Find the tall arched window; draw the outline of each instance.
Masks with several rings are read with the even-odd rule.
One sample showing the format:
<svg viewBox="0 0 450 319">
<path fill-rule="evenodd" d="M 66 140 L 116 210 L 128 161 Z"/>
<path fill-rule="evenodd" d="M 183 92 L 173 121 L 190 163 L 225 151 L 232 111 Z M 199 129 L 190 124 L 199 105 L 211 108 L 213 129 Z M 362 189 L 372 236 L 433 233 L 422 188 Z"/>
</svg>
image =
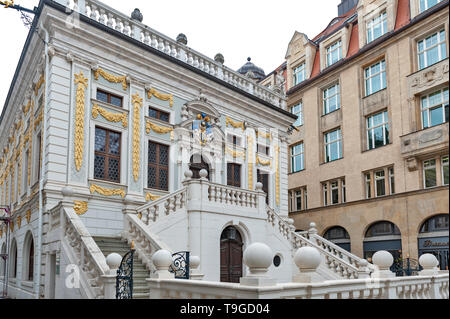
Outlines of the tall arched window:
<svg viewBox="0 0 450 319">
<path fill-rule="evenodd" d="M 23 250 L 23 279 L 27 281 L 33 281 L 34 277 L 34 241 L 31 232 L 28 232 L 25 237 L 24 245 Z"/>
<path fill-rule="evenodd" d="M 9 267 L 9 277 L 12 278 L 16 278 L 17 276 L 17 257 L 18 259 L 17 252 L 17 244 L 15 239 L 13 239 L 11 245 L 9 257 L 10 262 Z"/>
</svg>

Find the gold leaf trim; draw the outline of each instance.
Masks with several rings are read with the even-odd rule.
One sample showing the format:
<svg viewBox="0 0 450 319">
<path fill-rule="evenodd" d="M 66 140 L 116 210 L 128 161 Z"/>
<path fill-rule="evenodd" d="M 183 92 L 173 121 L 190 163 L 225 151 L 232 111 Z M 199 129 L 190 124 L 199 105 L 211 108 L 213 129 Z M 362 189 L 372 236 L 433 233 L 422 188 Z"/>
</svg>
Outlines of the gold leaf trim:
<svg viewBox="0 0 450 319">
<path fill-rule="evenodd" d="M 14 230 L 14 222 L 12 221 L 10 221 L 10 229 L 12 233 Z"/>
<path fill-rule="evenodd" d="M 26 215 L 25 215 L 27 223 L 29 223 L 31 219 L 31 210 L 29 209 L 26 213 Z"/>
<path fill-rule="evenodd" d="M 81 70 L 79 74 L 75 74 L 75 78 L 74 82 L 77 84 L 76 97 L 75 125 L 75 148 L 74 157 L 76 169 L 78 171 L 80 171 L 82 164 L 83 160 L 84 142 L 84 134 L 85 100 L 85 90 L 88 86 L 88 79 L 84 77 L 83 73 Z"/>
<path fill-rule="evenodd" d="M 38 91 L 39 91 L 42 85 L 45 81 L 44 74 L 41 74 L 41 75 L 38 81 L 35 86 L 35 90 L 34 92 L 36 97 L 38 95 Z"/>
<path fill-rule="evenodd" d="M 160 126 L 149 121 L 147 121 L 146 124 L 146 133 L 149 134 L 151 130 L 158 134 L 164 134 L 171 133 L 170 136 L 171 140 L 175 139 L 174 138 L 174 129 L 172 128 L 161 126 Z"/>
<path fill-rule="evenodd" d="M 164 94 L 157 91 L 156 89 L 152 88 L 149 90 L 147 90 L 147 93 L 148 99 L 151 99 L 152 95 L 161 100 L 165 101 L 169 101 L 170 108 L 171 107 L 173 107 L 173 94 Z"/>
<path fill-rule="evenodd" d="M 141 219 L 142 219 L 142 214 L 140 211 L 137 215 L 138 218 Z"/>
<path fill-rule="evenodd" d="M 95 80 L 98 80 L 99 76 L 100 75 L 109 82 L 114 83 L 122 83 L 123 90 L 127 91 L 127 83 L 126 76 L 116 76 L 109 73 L 100 68 L 98 68 L 98 69 L 94 71 L 94 74 Z"/>
<path fill-rule="evenodd" d="M 35 131 L 43 119 L 43 107 L 41 111 L 39 114 L 39 116 L 34 119 L 34 129 Z"/>
<path fill-rule="evenodd" d="M 272 136 L 270 132 L 266 133 L 261 132 L 257 131 L 255 132 L 257 137 L 268 138 L 271 140 L 272 140 Z"/>
<path fill-rule="evenodd" d="M 258 164 L 263 166 L 267 166 L 271 165 L 271 161 L 269 160 L 265 160 L 261 159 L 257 154 L 256 156 L 256 162 L 257 166 Z"/>
<path fill-rule="evenodd" d="M 248 181 L 249 189 L 252 190 L 253 190 L 253 161 L 252 157 L 253 151 L 253 139 L 251 136 L 247 136 L 248 150 L 248 157 L 249 155 L 248 164 Z"/>
<path fill-rule="evenodd" d="M 133 173 L 134 181 L 135 179 L 136 183 L 139 177 L 140 161 L 140 109 L 143 104 L 143 99 L 136 92 L 132 97 L 132 102 L 134 106 L 133 134 L 133 151 L 132 155 Z"/>
<path fill-rule="evenodd" d="M 114 113 L 110 112 L 103 108 L 99 106 L 97 105 L 99 104 L 94 104 L 92 110 L 92 115 L 95 120 L 97 118 L 99 114 L 107 120 L 111 122 L 122 122 L 122 126 L 126 129 L 128 125 L 128 121 L 126 112 L 120 113 Z"/>
<path fill-rule="evenodd" d="M 95 192 L 96 192 L 102 195 L 107 196 L 120 195 L 123 199 L 125 196 L 125 191 L 122 189 L 110 189 L 104 188 L 100 186 L 95 184 L 91 184 L 90 189 L 91 194 Z"/>
<path fill-rule="evenodd" d="M 80 216 L 86 213 L 88 209 L 88 202 L 86 201 L 74 201 L 74 207 L 73 207 L 76 214 Z"/>
<path fill-rule="evenodd" d="M 245 127 L 244 122 L 240 122 L 234 121 L 230 118 L 228 117 L 226 117 L 226 126 L 228 127 L 230 125 L 235 128 L 237 128 L 241 127 L 243 132 L 245 129 Z"/>
<path fill-rule="evenodd" d="M 153 201 L 158 199 L 162 197 L 161 196 L 150 194 L 152 193 L 148 192 L 147 191 L 146 198 L 145 197 L 146 201 Z"/>
<path fill-rule="evenodd" d="M 276 196 L 276 200 L 277 206 L 279 206 L 280 194 L 280 173 L 279 160 L 280 146 L 276 145 L 275 148 L 275 161 L 276 173 L 275 178 Z"/>
<path fill-rule="evenodd" d="M 230 154 L 234 158 L 240 157 L 242 156 L 245 161 L 245 152 L 241 151 L 234 150 L 230 149 L 227 145 L 226 148 L 226 153 Z"/>
<path fill-rule="evenodd" d="M 23 108 L 23 114 L 26 115 L 28 114 L 28 112 L 34 103 L 34 101 L 30 99 L 25 107 L 24 105 Z"/>
<path fill-rule="evenodd" d="M 23 217 L 19 216 L 17 218 L 17 223 L 18 229 L 20 229 L 22 220 L 22 218 Z"/>
</svg>

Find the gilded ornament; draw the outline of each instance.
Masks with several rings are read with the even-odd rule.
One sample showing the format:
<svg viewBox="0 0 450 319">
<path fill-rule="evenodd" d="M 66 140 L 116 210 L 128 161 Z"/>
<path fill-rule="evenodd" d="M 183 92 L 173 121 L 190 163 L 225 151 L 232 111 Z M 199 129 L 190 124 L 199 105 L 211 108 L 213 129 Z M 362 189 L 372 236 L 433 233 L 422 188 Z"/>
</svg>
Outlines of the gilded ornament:
<svg viewBox="0 0 450 319">
<path fill-rule="evenodd" d="M 146 197 L 146 201 L 154 201 L 160 198 L 161 198 L 161 196 L 150 194 L 152 193 L 147 192 Z"/>
<path fill-rule="evenodd" d="M 19 230 L 21 226 L 22 217 L 20 216 L 19 216 L 17 218 L 17 224 Z"/>
<path fill-rule="evenodd" d="M 80 171 L 82 164 L 83 159 L 84 141 L 84 129 L 85 107 L 85 90 L 88 86 L 88 79 L 84 77 L 83 73 L 81 70 L 79 74 L 75 74 L 75 78 L 74 82 L 77 84 L 76 97 L 75 125 L 75 152 L 74 156 L 75 164 L 77 171 Z"/>
<path fill-rule="evenodd" d="M 252 136 L 247 136 L 248 150 L 248 181 L 249 189 L 252 190 L 253 188 L 253 157 L 252 159 L 253 151 L 253 140 Z"/>
<path fill-rule="evenodd" d="M 96 192 L 102 195 L 107 196 L 120 195 L 123 199 L 125 196 L 125 191 L 122 189 L 110 189 L 104 188 L 98 185 L 92 184 L 91 183 L 90 190 L 91 194 L 95 192 Z"/>
<path fill-rule="evenodd" d="M 35 96 L 39 95 L 38 94 L 38 92 L 42 85 L 45 81 L 44 74 L 41 74 L 40 78 L 36 84 L 35 87 Z"/>
<path fill-rule="evenodd" d="M 4 229 L 0 228 L 0 238 L 4 237 L 3 236 L 3 230 Z"/>
<path fill-rule="evenodd" d="M 147 93 L 148 99 L 151 99 L 152 95 L 161 100 L 165 101 L 169 101 L 170 108 L 171 107 L 173 107 L 173 95 L 171 94 L 164 94 L 157 91 L 156 89 L 152 88 L 149 90 L 147 90 Z"/>
<path fill-rule="evenodd" d="M 37 128 L 40 124 L 43 119 L 43 107 L 41 111 L 39 114 L 39 116 L 34 119 L 34 130 L 38 129 Z"/>
<path fill-rule="evenodd" d="M 272 138 L 271 133 L 269 132 L 265 133 L 257 131 L 256 132 L 256 136 L 259 137 L 267 138 L 271 140 Z"/>
<path fill-rule="evenodd" d="M 14 230 L 14 222 L 12 221 L 10 221 L 10 229 L 12 233 Z"/>
<path fill-rule="evenodd" d="M 132 103 L 134 106 L 133 134 L 133 154 L 132 152 L 133 174 L 134 180 L 137 181 L 139 177 L 140 161 L 140 109 L 143 104 L 143 100 L 136 92 L 132 97 Z"/>
<path fill-rule="evenodd" d="M 86 213 L 88 209 L 88 202 L 86 201 L 74 201 L 74 210 L 77 215 L 82 215 Z"/>
<path fill-rule="evenodd" d="M 109 112 L 105 109 L 99 106 L 97 105 L 99 104 L 94 104 L 92 110 L 92 115 L 95 120 L 97 118 L 99 114 L 107 120 L 111 122 L 122 122 L 122 125 L 125 129 L 128 125 L 127 112 L 119 113 L 115 113 Z"/>
<path fill-rule="evenodd" d="M 275 178 L 276 196 L 276 202 L 279 207 L 280 191 L 280 175 L 279 158 L 280 148 L 277 144 L 275 147 L 275 161 L 276 173 Z"/>
<path fill-rule="evenodd" d="M 25 107 L 24 105 L 23 108 L 23 114 L 26 115 L 30 109 L 33 103 L 34 105 L 34 102 L 30 99 Z"/>
<path fill-rule="evenodd" d="M 140 211 L 137 215 L 138 218 L 141 219 L 142 219 L 142 214 Z"/>
<path fill-rule="evenodd" d="M 100 74 L 104 79 L 112 83 L 122 83 L 122 86 L 125 91 L 127 90 L 127 83 L 126 76 L 116 76 L 109 73 L 108 73 L 99 67 L 94 73 L 95 80 L 98 80 Z"/>
<path fill-rule="evenodd" d="M 242 156 L 245 161 L 245 153 L 242 151 L 233 150 L 228 147 L 227 145 L 226 148 L 226 153 L 230 154 L 234 158 L 240 157 Z"/>
<path fill-rule="evenodd" d="M 265 160 L 261 159 L 257 154 L 256 156 L 256 162 L 257 166 L 258 164 L 263 166 L 267 166 L 271 165 L 271 161 L 269 160 Z"/>
<path fill-rule="evenodd" d="M 31 218 L 31 209 L 29 209 L 26 213 L 26 215 L 25 215 L 27 223 L 29 223 Z"/>
<path fill-rule="evenodd" d="M 157 125 L 157 124 L 152 123 L 149 121 L 147 121 L 146 124 L 146 130 L 147 134 L 149 134 L 151 130 L 159 134 L 165 134 L 170 133 L 170 137 L 172 141 L 174 138 L 174 132 L 173 128 L 166 127 Z"/>
<path fill-rule="evenodd" d="M 244 122 L 240 122 L 234 121 L 230 118 L 228 117 L 226 117 L 226 126 L 228 127 L 230 125 L 235 128 L 240 128 L 238 127 L 242 128 L 242 132 L 243 131 L 245 130 L 245 126 Z"/>
</svg>

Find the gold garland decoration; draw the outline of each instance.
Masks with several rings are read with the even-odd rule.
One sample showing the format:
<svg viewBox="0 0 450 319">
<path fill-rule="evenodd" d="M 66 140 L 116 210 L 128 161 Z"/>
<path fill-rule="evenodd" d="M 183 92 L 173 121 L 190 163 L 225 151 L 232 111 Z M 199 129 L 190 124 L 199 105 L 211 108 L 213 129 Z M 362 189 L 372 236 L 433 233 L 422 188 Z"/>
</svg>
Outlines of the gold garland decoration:
<svg viewBox="0 0 450 319">
<path fill-rule="evenodd" d="M 279 158 L 280 148 L 277 144 L 275 147 L 275 161 L 276 173 L 275 177 L 276 195 L 276 200 L 277 206 L 279 206 L 280 194 L 280 175 Z"/>
<path fill-rule="evenodd" d="M 248 162 L 248 181 L 249 189 L 252 190 L 253 190 L 253 161 L 252 157 L 253 151 L 253 137 L 251 136 L 247 136 L 248 150 L 248 157 L 249 155 Z"/>
<path fill-rule="evenodd" d="M 45 81 L 44 74 L 41 74 L 41 75 L 38 81 L 35 86 L 35 90 L 34 92 L 36 97 L 38 94 L 38 92 L 42 85 Z"/>
<path fill-rule="evenodd" d="M 123 128 L 127 128 L 128 124 L 127 114 L 124 112 L 120 114 L 121 113 L 114 113 L 110 112 L 94 103 L 92 110 L 92 115 L 95 120 L 97 118 L 99 114 L 107 120 L 111 122 L 122 122 L 122 124 Z"/>
<path fill-rule="evenodd" d="M 14 230 L 14 222 L 12 221 L 10 221 L 10 229 L 12 233 Z"/>
<path fill-rule="evenodd" d="M 226 117 L 226 126 L 228 127 L 230 125 L 235 128 L 237 128 L 241 127 L 243 132 L 244 130 L 245 132 L 245 127 L 244 122 L 240 122 L 234 121 L 230 118 L 228 117 Z"/>
<path fill-rule="evenodd" d="M 145 196 L 146 201 L 154 201 L 162 197 L 160 196 L 151 194 L 150 192 L 147 192 L 146 197 Z"/>
<path fill-rule="evenodd" d="M 31 210 L 29 209 L 26 213 L 25 218 L 26 216 L 27 223 L 29 223 L 31 218 Z"/>
<path fill-rule="evenodd" d="M 161 100 L 165 101 L 169 101 L 170 108 L 171 107 L 173 107 L 173 94 L 164 94 L 157 91 L 156 89 L 152 88 L 149 90 L 147 90 L 147 93 L 148 99 L 151 99 L 152 95 Z"/>
<path fill-rule="evenodd" d="M 147 120 L 146 125 L 146 133 L 149 134 L 151 130 L 159 134 L 165 134 L 170 133 L 170 137 L 172 141 L 174 138 L 174 129 L 157 125 L 158 124 L 151 123 L 151 122 Z"/>
<path fill-rule="evenodd" d="M 39 125 L 40 123 L 43 119 L 43 107 L 41 111 L 42 112 L 40 112 L 38 117 L 35 118 L 34 123 L 34 130 L 36 130 L 36 129 Z"/>
<path fill-rule="evenodd" d="M 258 164 L 263 166 L 267 166 L 271 165 L 271 161 L 269 160 L 266 161 L 262 159 L 257 155 L 256 156 L 256 162 L 257 166 Z"/>
<path fill-rule="evenodd" d="M 81 70 L 79 74 L 75 74 L 75 78 L 74 82 L 77 84 L 76 97 L 75 125 L 75 151 L 74 157 L 76 169 L 78 171 L 80 171 L 82 164 L 83 160 L 84 140 L 84 128 L 85 106 L 85 90 L 88 86 L 88 79 L 84 77 L 83 73 Z"/>
<path fill-rule="evenodd" d="M 74 207 L 73 207 L 76 214 L 80 216 L 86 213 L 88 209 L 88 202 L 86 201 L 74 201 Z"/>
<path fill-rule="evenodd" d="M 242 155 L 243 159 L 244 161 L 245 159 L 245 153 L 242 151 L 233 150 L 231 149 L 227 146 L 226 147 L 226 153 L 230 154 L 234 158 L 241 157 Z"/>
<path fill-rule="evenodd" d="M 125 196 L 125 191 L 122 189 L 110 189 L 104 188 L 98 185 L 92 184 L 91 183 L 90 190 L 91 194 L 95 192 L 96 192 L 102 195 L 107 196 L 120 195 L 123 199 Z"/>
<path fill-rule="evenodd" d="M 127 83 L 126 76 L 116 76 L 109 73 L 100 68 L 98 68 L 98 69 L 94 71 L 94 74 L 95 80 L 98 80 L 99 76 L 100 75 L 109 82 L 114 83 L 122 83 L 123 90 L 127 91 Z"/>
<path fill-rule="evenodd" d="M 14 203 L 14 186 L 15 184 L 14 185 L 15 177 L 14 179 L 15 173 L 15 167 L 13 166 L 11 168 L 11 203 Z M 12 166 L 13 164 L 13 163 L 11 164 Z"/>
<path fill-rule="evenodd" d="M 31 165 L 32 157 L 32 143 L 33 131 L 30 124 L 30 126 L 28 129 L 28 136 L 27 140 L 29 141 L 28 156 L 28 170 L 27 175 L 28 173 L 28 180 L 27 178 L 28 185 L 31 185 Z M 34 103 L 32 103 L 31 110 L 31 116 L 33 115 L 34 105 Z"/>
<path fill-rule="evenodd" d="M 132 155 L 133 155 L 132 161 L 133 165 L 133 176 L 136 183 L 139 177 L 140 161 L 140 109 L 143 104 L 143 99 L 136 92 L 132 97 L 132 102 L 134 106 L 133 134 L 133 151 Z"/>
<path fill-rule="evenodd" d="M 256 132 L 256 136 L 258 137 L 269 138 L 271 141 L 272 139 L 272 137 L 270 132 L 266 133 L 261 132 L 257 131 Z"/>
<path fill-rule="evenodd" d="M 23 114 L 26 115 L 28 114 L 28 112 L 34 103 L 34 101 L 30 99 L 25 107 L 24 105 L 23 108 Z"/>
<path fill-rule="evenodd" d="M 18 173 L 18 200 L 20 200 L 22 176 L 22 165 L 23 153 L 23 149 L 25 144 L 24 142 L 23 125 L 21 125 L 21 135 L 19 148 L 19 152 Z"/>
<path fill-rule="evenodd" d="M 17 224 L 19 230 L 21 226 L 22 217 L 20 216 L 19 216 L 17 218 Z"/>
</svg>

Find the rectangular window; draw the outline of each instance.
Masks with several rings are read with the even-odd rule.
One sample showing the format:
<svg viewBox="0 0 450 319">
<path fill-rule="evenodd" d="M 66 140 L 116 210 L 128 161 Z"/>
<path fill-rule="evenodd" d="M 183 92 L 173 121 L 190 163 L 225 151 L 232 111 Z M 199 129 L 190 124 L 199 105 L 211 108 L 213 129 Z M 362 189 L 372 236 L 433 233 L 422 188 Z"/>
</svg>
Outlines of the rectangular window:
<svg viewBox="0 0 450 319">
<path fill-rule="evenodd" d="M 386 88 L 386 79 L 385 64 L 385 60 L 376 63 L 366 68 L 364 73 L 365 77 L 366 96 L 370 95 L 379 91 Z"/>
<path fill-rule="evenodd" d="M 295 68 L 294 71 L 294 85 L 296 85 L 300 83 L 306 79 L 306 72 L 305 68 L 306 64 L 304 63 L 302 63 L 302 64 Z"/>
<path fill-rule="evenodd" d="M 385 178 L 385 174 L 384 170 L 380 170 L 382 171 L 377 171 L 374 173 L 375 177 L 375 196 L 377 197 L 386 195 Z"/>
<path fill-rule="evenodd" d="M 295 211 L 298 211 L 307 209 L 307 200 L 306 187 L 304 187 L 295 191 L 294 192 L 295 204 L 294 202 Z"/>
<path fill-rule="evenodd" d="M 26 193 L 27 192 L 28 178 L 28 166 L 29 150 L 27 150 L 23 159 L 23 164 L 22 183 L 23 186 L 22 189 L 22 194 Z"/>
<path fill-rule="evenodd" d="M 442 177 L 443 186 L 444 185 L 449 185 L 449 156 L 445 156 L 441 158 Z"/>
<path fill-rule="evenodd" d="M 149 107 L 149 117 L 155 118 L 165 122 L 169 122 L 170 114 L 151 107 Z"/>
<path fill-rule="evenodd" d="M 449 88 L 443 89 L 421 98 L 422 119 L 423 129 L 441 124 L 449 121 Z"/>
<path fill-rule="evenodd" d="M 369 43 L 387 33 L 387 15 L 386 11 L 384 11 L 378 16 L 367 23 L 367 43 Z"/>
<path fill-rule="evenodd" d="M 292 173 L 298 172 L 304 169 L 304 145 L 305 144 L 301 143 L 291 147 L 291 167 Z"/>
<path fill-rule="evenodd" d="M 329 66 L 335 63 L 341 59 L 342 57 L 342 44 L 341 40 L 339 40 L 334 43 L 326 48 L 327 54 L 327 66 Z"/>
<path fill-rule="evenodd" d="M 378 147 L 383 146 L 389 143 L 389 134 L 388 115 L 387 111 L 383 111 L 385 112 L 378 113 L 367 118 L 367 144 L 368 150 L 374 149 Z"/>
<path fill-rule="evenodd" d="M 37 135 L 37 139 L 36 143 L 37 145 L 36 149 L 35 162 L 36 164 L 35 169 L 37 173 L 36 176 L 36 181 L 39 181 L 41 176 L 40 174 L 41 172 L 41 152 L 42 154 L 41 135 L 42 134 L 41 132 Z"/>
<path fill-rule="evenodd" d="M 335 181 L 331 183 L 331 204 L 338 204 L 339 202 L 339 192 L 338 183 L 339 182 Z"/>
<path fill-rule="evenodd" d="M 150 188 L 168 191 L 169 187 L 169 146 L 149 141 L 148 152 L 148 158 L 147 187 Z"/>
<path fill-rule="evenodd" d="M 121 133 L 119 133 L 98 127 L 95 127 L 95 148 L 94 171 L 94 178 L 97 179 L 110 181 L 120 183 L 120 167 L 121 145 Z"/>
<path fill-rule="evenodd" d="M 420 13 L 434 6 L 444 0 L 420 0 Z"/>
<path fill-rule="evenodd" d="M 323 113 L 324 115 L 334 111 L 340 108 L 340 100 L 339 85 L 338 83 L 328 88 L 323 91 Z"/>
<path fill-rule="evenodd" d="M 421 70 L 446 58 L 447 58 L 446 45 L 446 41 L 445 30 L 441 30 L 418 42 L 418 52 L 419 70 Z"/>
<path fill-rule="evenodd" d="M 346 191 L 345 180 L 342 180 L 341 184 L 342 194 L 342 202 L 345 203 L 346 201 Z"/>
<path fill-rule="evenodd" d="M 227 163 L 227 185 L 231 186 L 240 187 L 241 187 L 241 165 L 234 163 Z"/>
<path fill-rule="evenodd" d="M 292 107 L 291 108 L 291 113 L 297 116 L 297 120 L 296 121 L 293 125 L 297 127 L 303 125 L 303 104 L 301 101 L 300 103 Z"/>
<path fill-rule="evenodd" d="M 269 202 L 269 174 L 266 172 L 257 169 L 257 182 L 258 182 L 262 183 L 263 187 L 262 189 L 266 194 L 266 204 L 270 203 Z"/>
<path fill-rule="evenodd" d="M 369 173 L 365 174 L 365 183 L 366 195 L 366 199 L 370 199 L 372 195 L 371 194 L 371 175 L 372 174 Z"/>
<path fill-rule="evenodd" d="M 395 189 L 394 172 L 394 168 L 392 167 L 390 168 L 389 169 L 389 182 L 390 190 L 390 194 L 395 194 Z"/>
<path fill-rule="evenodd" d="M 227 137 L 227 141 L 230 143 L 234 145 L 239 145 L 240 147 L 241 143 L 241 138 L 237 136 L 230 134 L 228 134 Z"/>
<path fill-rule="evenodd" d="M 267 146 L 261 144 L 257 144 L 257 152 L 262 154 L 269 155 L 270 151 L 270 148 Z"/>
<path fill-rule="evenodd" d="M 107 103 L 120 107 L 122 107 L 122 100 L 123 98 L 117 95 L 112 94 L 108 92 L 99 89 L 97 90 L 96 99 L 105 103 Z"/>
<path fill-rule="evenodd" d="M 423 162 L 423 167 L 424 183 L 424 187 L 427 188 L 433 187 L 437 186 L 436 171 L 436 161 L 435 159 L 431 159 Z"/>
<path fill-rule="evenodd" d="M 342 158 L 341 134 L 341 130 L 337 128 L 337 130 L 324 134 L 325 150 L 325 162 L 330 162 Z"/>
<path fill-rule="evenodd" d="M 323 190 L 323 198 L 324 206 L 327 206 L 328 204 L 328 188 L 327 184 L 323 184 L 322 186 Z"/>
</svg>

